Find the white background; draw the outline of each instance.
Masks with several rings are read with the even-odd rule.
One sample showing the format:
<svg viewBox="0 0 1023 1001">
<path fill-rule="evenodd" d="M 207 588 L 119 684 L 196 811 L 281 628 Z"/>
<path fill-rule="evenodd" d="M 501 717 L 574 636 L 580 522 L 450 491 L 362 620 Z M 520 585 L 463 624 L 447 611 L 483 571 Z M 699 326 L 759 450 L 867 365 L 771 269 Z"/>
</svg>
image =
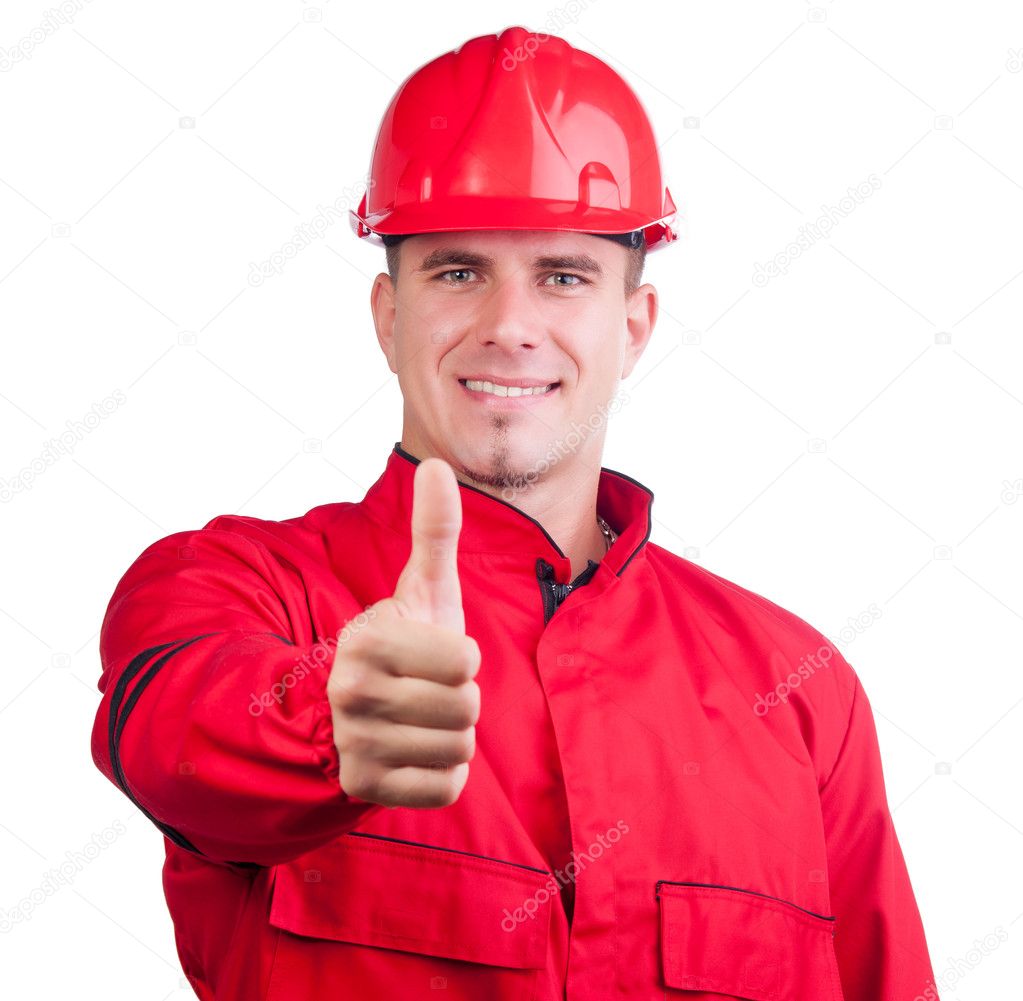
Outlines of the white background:
<svg viewBox="0 0 1023 1001">
<path fill-rule="evenodd" d="M 160 886 L 163 838 L 93 766 L 88 743 L 99 696 L 98 628 L 117 579 L 149 543 L 227 512 L 282 519 L 329 501 L 361 499 L 400 436 L 401 395 L 374 339 L 367 294 L 384 258 L 340 220 L 257 288 L 246 277 L 327 205 L 357 202 L 380 117 L 398 84 L 418 66 L 470 38 L 515 24 L 556 33 L 604 58 L 630 81 L 653 118 L 668 186 L 680 210 L 681 240 L 650 255 L 645 277 L 660 289 L 660 323 L 610 430 L 604 461 L 655 490 L 655 541 L 783 605 L 833 637 L 862 678 L 875 713 L 891 805 L 945 999 L 1017 997 L 1023 964 L 1023 808 L 1019 772 L 1023 725 L 1023 531 L 1023 15 L 1017 3 L 743 2 L 694 4 L 598 0 L 555 8 L 532 2 L 453 5 L 231 2 L 164 5 L 90 0 L 52 34 L 32 36 L 47 18 L 43 3 L 4 2 L 0 19 L 0 293 L 0 486 L 0 637 L 3 647 L 0 711 L 0 909 L 16 908 L 53 869 L 118 823 L 124 833 L 0 938 L 1 993 L 10 998 L 187 999 Z M 761 287 L 753 275 L 853 188 L 875 176 L 877 189 Z M 26 485 L 24 474 L 52 440 L 119 391 L 124 400 Z M 866 629 L 841 632 L 865 612 Z"/>
</svg>

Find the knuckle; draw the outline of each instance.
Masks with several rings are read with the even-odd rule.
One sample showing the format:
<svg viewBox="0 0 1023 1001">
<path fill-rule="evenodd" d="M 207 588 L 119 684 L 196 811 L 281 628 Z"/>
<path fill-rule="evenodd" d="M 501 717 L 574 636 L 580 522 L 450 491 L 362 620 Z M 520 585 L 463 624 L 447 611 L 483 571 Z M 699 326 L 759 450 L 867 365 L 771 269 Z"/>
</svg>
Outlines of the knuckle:
<svg viewBox="0 0 1023 1001">
<path fill-rule="evenodd" d="M 378 784 L 371 773 L 366 768 L 352 763 L 346 765 L 343 761 L 339 775 L 341 788 L 349 795 L 372 801 L 378 793 Z"/>
<path fill-rule="evenodd" d="M 455 694 L 455 714 L 457 727 L 461 729 L 475 726 L 479 719 L 480 711 L 480 689 L 478 684 L 472 680 L 461 685 Z"/>
<path fill-rule="evenodd" d="M 478 670 L 480 662 L 480 651 L 477 643 L 469 636 L 460 638 L 455 659 L 455 665 L 458 675 L 465 679 L 472 678 Z"/>
<path fill-rule="evenodd" d="M 343 706 L 347 697 L 348 685 L 345 677 L 347 673 L 343 665 L 337 665 L 331 672 L 326 683 L 326 693 L 328 700 L 332 706 L 339 708 Z"/>
<path fill-rule="evenodd" d="M 378 616 L 368 623 L 365 627 L 354 633 L 339 647 L 339 657 L 347 662 L 373 666 L 388 662 L 394 655 L 395 645 L 391 637 L 396 633 L 400 633 L 403 628 L 403 623 L 388 616 Z"/>
<path fill-rule="evenodd" d="M 374 641 L 374 626 L 372 622 L 364 628 L 353 632 L 338 645 L 336 657 L 338 661 L 345 662 L 357 661 L 364 658 Z"/>
<path fill-rule="evenodd" d="M 428 768 L 433 773 L 427 791 L 423 793 L 423 799 L 433 806 L 447 806 L 453 804 L 458 799 L 465 781 L 463 774 L 469 765 L 459 762 L 453 763 L 437 760 L 430 763 Z"/>
<path fill-rule="evenodd" d="M 371 800 L 375 791 L 371 786 L 362 776 L 357 773 L 353 776 L 341 775 L 341 788 L 349 795 L 362 799 Z"/>
<path fill-rule="evenodd" d="M 473 727 L 479 720 L 481 709 L 481 690 L 479 685 L 476 681 L 471 681 L 468 687 L 468 691 L 471 702 L 471 720 Z"/>
<path fill-rule="evenodd" d="M 476 639 L 470 636 L 466 636 L 469 655 L 469 662 L 471 672 L 474 676 L 480 667 L 482 656 L 481 649 Z"/>
<path fill-rule="evenodd" d="M 458 799 L 458 792 L 453 787 L 449 780 L 445 777 L 439 783 L 436 789 L 431 791 L 428 795 L 428 800 L 431 806 L 442 807 L 451 805 Z"/>
<path fill-rule="evenodd" d="M 476 735 L 475 726 L 471 726 L 459 733 L 459 738 L 457 744 L 457 755 L 456 759 L 457 763 L 466 763 L 471 760 L 475 753 L 476 739 Z"/>
<path fill-rule="evenodd" d="M 342 761 L 347 758 L 359 763 L 372 759 L 379 742 L 373 730 L 359 725 L 357 721 L 343 718 L 340 726 L 335 726 L 334 738 L 338 753 Z"/>
<path fill-rule="evenodd" d="M 345 664 L 332 672 L 327 681 L 327 696 L 331 704 L 339 708 L 349 708 L 355 694 L 364 682 L 364 671 L 349 664 Z"/>
<path fill-rule="evenodd" d="M 376 688 L 365 674 L 361 674 L 348 685 L 344 704 L 346 712 L 352 716 L 361 717 L 378 715 L 381 705 L 381 697 Z"/>
<path fill-rule="evenodd" d="M 445 773 L 444 782 L 443 784 L 445 793 L 448 798 L 447 806 L 453 803 L 459 798 L 467 780 L 469 766 L 466 764 L 460 764 Z"/>
</svg>

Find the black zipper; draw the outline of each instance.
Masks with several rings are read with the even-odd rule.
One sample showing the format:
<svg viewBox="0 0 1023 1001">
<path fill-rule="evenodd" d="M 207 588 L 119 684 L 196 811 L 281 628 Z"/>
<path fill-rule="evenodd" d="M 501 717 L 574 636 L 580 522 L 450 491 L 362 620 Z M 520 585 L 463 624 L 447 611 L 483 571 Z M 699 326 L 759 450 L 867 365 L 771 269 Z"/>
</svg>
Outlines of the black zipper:
<svg viewBox="0 0 1023 1001">
<path fill-rule="evenodd" d="M 544 624 L 546 625 L 556 610 L 557 604 L 555 593 L 552 587 L 553 579 L 553 568 L 551 564 L 539 557 L 536 562 L 536 573 L 539 584 L 543 604 Z"/>
<path fill-rule="evenodd" d="M 520 868 L 549 876 L 553 874 L 545 870 L 528 865 L 457 849 L 410 841 L 382 835 L 358 831 L 347 831 L 344 836 L 353 836 L 386 841 L 395 843 L 464 855 L 470 857 Z"/>
<path fill-rule="evenodd" d="M 720 884 L 713 884 L 693 882 L 682 882 L 666 880 L 658 880 L 655 885 L 655 899 L 659 899 L 660 888 L 662 884 L 723 889 L 760 896 L 780 902 L 820 919 L 833 922 L 837 920 L 835 916 L 823 915 L 809 910 L 788 900 L 753 890 Z"/>
<path fill-rule="evenodd" d="M 599 565 L 598 561 L 587 560 L 587 567 L 579 573 L 571 583 L 565 584 L 560 583 L 555 580 L 553 566 L 541 557 L 536 560 L 536 573 L 542 597 L 545 625 L 549 622 L 554 613 L 567 596 L 573 589 L 586 583 L 590 580 Z"/>
</svg>

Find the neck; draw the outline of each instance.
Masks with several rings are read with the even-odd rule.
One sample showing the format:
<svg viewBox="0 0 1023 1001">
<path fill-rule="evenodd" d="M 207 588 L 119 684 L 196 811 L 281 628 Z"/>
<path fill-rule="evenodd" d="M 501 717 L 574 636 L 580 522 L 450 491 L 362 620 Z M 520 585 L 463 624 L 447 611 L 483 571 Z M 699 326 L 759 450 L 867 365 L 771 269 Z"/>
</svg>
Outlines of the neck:
<svg viewBox="0 0 1023 1001">
<path fill-rule="evenodd" d="M 607 541 L 597 522 L 596 501 L 600 475 L 600 459 L 583 461 L 583 456 L 564 460 L 524 489 L 515 490 L 474 477 L 471 470 L 456 464 L 449 456 L 441 455 L 451 466 L 458 480 L 513 505 L 540 523 L 570 561 L 572 580 L 587 567 L 588 560 L 601 561 L 607 551 Z M 421 460 L 435 453 L 415 442 L 406 443 L 404 438 L 401 447 Z"/>
<path fill-rule="evenodd" d="M 555 534 L 548 522 L 534 515 L 552 536 L 569 559 L 571 566 L 570 576 L 573 580 L 580 572 L 586 568 L 590 559 L 600 563 L 607 551 L 607 541 L 596 520 L 595 495 L 592 504 L 586 507 L 580 516 L 582 520 L 566 526 L 562 535 Z"/>
</svg>

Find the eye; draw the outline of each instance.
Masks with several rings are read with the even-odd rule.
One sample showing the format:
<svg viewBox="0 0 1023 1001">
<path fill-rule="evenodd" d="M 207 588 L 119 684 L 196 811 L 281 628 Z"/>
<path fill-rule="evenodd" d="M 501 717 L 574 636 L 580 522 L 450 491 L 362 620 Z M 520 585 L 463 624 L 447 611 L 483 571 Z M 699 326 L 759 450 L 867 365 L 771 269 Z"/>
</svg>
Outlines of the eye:
<svg viewBox="0 0 1023 1001">
<path fill-rule="evenodd" d="M 572 278 L 576 280 L 573 284 L 561 284 L 561 287 L 576 287 L 582 284 L 588 284 L 587 280 L 578 275 L 570 273 L 556 273 L 548 277 L 565 278 Z"/>
<path fill-rule="evenodd" d="M 460 274 L 475 274 L 475 272 L 470 269 L 461 268 L 463 269 L 453 269 L 439 274 L 435 276 L 437 280 L 443 280 L 447 275 Z M 453 284 L 464 284 L 467 282 L 461 281 L 454 281 Z"/>
</svg>

